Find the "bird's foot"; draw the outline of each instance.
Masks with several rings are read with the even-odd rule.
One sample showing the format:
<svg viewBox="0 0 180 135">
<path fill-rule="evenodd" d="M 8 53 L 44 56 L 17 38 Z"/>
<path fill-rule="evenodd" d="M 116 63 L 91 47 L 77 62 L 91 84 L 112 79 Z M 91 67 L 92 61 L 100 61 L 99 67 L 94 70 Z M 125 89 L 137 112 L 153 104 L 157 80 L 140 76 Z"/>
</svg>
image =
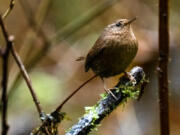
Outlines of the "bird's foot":
<svg viewBox="0 0 180 135">
<path fill-rule="evenodd" d="M 112 95 L 112 96 L 115 100 L 119 100 L 118 99 L 113 93 L 111 90 L 114 90 L 114 88 L 107 89 L 105 88 L 103 89 L 107 92 L 105 93 Z"/>
<path fill-rule="evenodd" d="M 133 85 L 137 84 L 136 83 L 136 81 L 134 77 L 128 72 L 124 72 L 127 77 L 129 78 L 130 82 L 132 82 Z"/>
</svg>

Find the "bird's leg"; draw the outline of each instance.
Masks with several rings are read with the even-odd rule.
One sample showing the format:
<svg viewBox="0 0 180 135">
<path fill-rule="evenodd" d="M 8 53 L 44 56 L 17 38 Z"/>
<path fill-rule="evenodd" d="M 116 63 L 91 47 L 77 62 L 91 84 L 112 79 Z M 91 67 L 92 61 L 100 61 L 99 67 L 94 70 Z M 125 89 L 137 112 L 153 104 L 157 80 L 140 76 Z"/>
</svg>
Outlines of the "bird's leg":
<svg viewBox="0 0 180 135">
<path fill-rule="evenodd" d="M 113 88 L 107 89 L 106 85 L 103 78 L 101 78 L 103 82 L 104 90 L 107 92 L 105 93 L 111 94 L 114 99 L 117 100 L 119 99 L 113 94 L 111 90 L 113 90 Z"/>
<path fill-rule="evenodd" d="M 125 76 L 127 76 L 132 83 L 135 84 L 136 82 L 135 78 L 130 74 L 128 73 L 130 72 L 124 72 Z"/>
</svg>

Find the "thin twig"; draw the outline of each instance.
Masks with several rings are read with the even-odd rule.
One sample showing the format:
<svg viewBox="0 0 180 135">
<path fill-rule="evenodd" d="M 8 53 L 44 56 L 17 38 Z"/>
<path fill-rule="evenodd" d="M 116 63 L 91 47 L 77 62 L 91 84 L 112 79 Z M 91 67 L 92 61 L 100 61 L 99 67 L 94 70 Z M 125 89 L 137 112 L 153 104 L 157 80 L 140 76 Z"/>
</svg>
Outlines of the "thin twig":
<svg viewBox="0 0 180 135">
<path fill-rule="evenodd" d="M 2 100 L 1 98 L 2 102 L 2 135 L 6 135 L 8 131 L 9 128 L 7 120 L 7 115 L 8 101 L 7 92 L 8 76 L 8 61 L 9 53 L 9 49 L 6 49 L 6 50 L 2 58 L 3 58 L 2 71 Z"/>
<path fill-rule="evenodd" d="M 7 121 L 7 116 L 8 100 L 7 94 L 8 78 L 8 61 L 10 49 L 12 43 L 9 39 L 8 41 L 8 33 L 6 32 L 4 24 L 1 15 L 0 18 L 0 26 L 2 30 L 3 35 L 6 41 L 6 48 L 3 54 L 2 55 L 3 62 L 2 67 L 2 100 L 1 98 L 2 102 L 2 135 L 7 135 L 7 134 L 9 127 Z"/>
<path fill-rule="evenodd" d="M 2 16 L 2 19 L 4 19 L 9 15 L 13 8 L 15 4 L 15 0 L 11 0 L 9 6 L 9 7 L 6 11 Z"/>
<path fill-rule="evenodd" d="M 42 116 L 44 112 L 43 111 L 40 105 L 40 103 L 36 95 L 34 88 L 32 87 L 32 83 L 30 78 L 21 60 L 21 59 L 17 53 L 13 45 L 11 48 L 11 52 L 21 72 L 23 77 L 24 78 L 29 89 L 32 96 L 34 102 L 39 113 L 40 117 Z"/>
<path fill-rule="evenodd" d="M 9 38 L 8 35 L 7 31 L 6 31 L 4 23 L 3 24 L 3 19 L 5 19 L 9 14 L 12 10 L 14 6 L 15 2 L 14 0 L 11 0 L 9 6 L 9 7 L 6 11 L 2 16 L 0 14 L 0 26 L 2 30 L 2 32 L 6 42 L 6 47 L 4 51 L 1 47 L 0 50 L 0 55 L 1 55 L 3 60 L 1 61 L 3 61 L 2 66 L 2 100 L 1 98 L 2 102 L 2 135 L 7 135 L 9 127 L 7 120 L 7 116 L 8 102 L 7 90 L 8 84 L 8 61 L 10 49 L 11 49 L 12 41 L 11 39 L 7 39 Z"/>
<path fill-rule="evenodd" d="M 168 80 L 168 70 L 169 52 L 169 12 L 169 0 L 159 0 L 159 65 L 157 69 L 158 69 L 159 88 L 159 102 L 160 120 L 160 134 L 163 135 L 168 135 L 170 134 L 169 127 L 169 99 Z"/>
<path fill-rule="evenodd" d="M 4 55 L 5 58 L 4 59 L 7 57 L 9 57 L 5 55 L 10 53 L 8 52 L 11 51 L 14 58 L 16 62 L 19 67 L 24 78 L 28 87 L 33 98 L 33 100 L 36 106 L 40 116 L 41 118 L 44 113 L 41 108 L 39 100 L 37 98 L 34 88 L 32 87 L 32 83 L 28 74 L 19 56 L 15 50 L 14 45 L 13 47 L 12 37 L 8 35 L 7 30 L 6 30 L 3 22 L 1 19 L 1 25 L 3 33 L 4 36 L 8 46 L 7 47 L 7 48 Z M 2 18 L 5 19 L 9 14 L 12 10 L 14 6 L 15 2 L 14 0 L 11 0 L 10 3 L 9 7 L 5 13 L 4 14 Z M 9 64 L 7 63 L 2 64 L 5 66 L 8 66 L 4 64 Z M 6 72 L 4 73 L 3 71 L 4 75 Z M 5 116 L 4 118 L 6 118 Z M 7 71 L 7 68 L 6 69 Z"/>
<path fill-rule="evenodd" d="M 5 30 L 4 24 L 1 20 L 2 23 L 1 23 L 3 34 L 7 43 L 12 43 L 7 45 L 9 45 L 8 47 L 12 53 L 13 56 L 18 66 L 19 67 L 24 79 L 25 79 L 27 85 L 29 89 L 32 96 L 34 102 L 36 106 L 40 116 L 40 117 L 45 113 L 41 110 L 43 109 L 41 108 L 39 100 L 37 98 L 34 88 L 32 87 L 32 83 L 28 74 L 19 56 L 15 50 L 14 45 L 13 47 L 12 41 L 10 37 L 11 37 L 13 36 L 9 36 L 6 29 Z"/>
<path fill-rule="evenodd" d="M 66 98 L 65 99 L 56 109 L 55 112 L 59 112 L 64 105 L 64 104 L 68 102 L 70 98 L 74 95 L 84 86 L 92 80 L 98 76 L 99 75 L 95 75 L 89 79 L 82 84 L 75 90 Z"/>
<path fill-rule="evenodd" d="M 28 2 L 23 0 L 19 0 L 19 2 L 25 14 L 25 16 L 27 19 L 30 27 L 36 32 L 38 31 L 38 33 L 37 33 L 42 39 L 44 43 L 44 44 L 42 48 L 30 61 L 26 66 L 26 69 L 29 73 L 34 66 L 35 68 L 35 66 L 39 61 L 41 59 L 44 57 L 44 53 L 45 55 L 48 51 L 50 46 L 50 43 L 47 37 L 42 28 L 38 26 L 38 22 L 37 24 L 35 20 L 33 17 L 34 17 L 34 13 L 33 11 L 30 7 L 30 6 Z M 11 87 L 10 86 L 10 91 L 9 95 L 11 95 L 12 90 L 16 88 L 17 87 L 21 80 L 22 79 L 20 74 L 18 74 L 14 80 L 14 81 Z"/>
</svg>

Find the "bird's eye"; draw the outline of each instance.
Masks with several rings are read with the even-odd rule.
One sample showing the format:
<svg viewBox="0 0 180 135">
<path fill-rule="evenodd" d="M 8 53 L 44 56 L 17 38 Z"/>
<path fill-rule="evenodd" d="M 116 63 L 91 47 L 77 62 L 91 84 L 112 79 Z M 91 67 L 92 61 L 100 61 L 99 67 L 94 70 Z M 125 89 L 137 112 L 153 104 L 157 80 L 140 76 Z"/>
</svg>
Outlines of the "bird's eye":
<svg viewBox="0 0 180 135">
<path fill-rule="evenodd" d="M 123 23 L 119 22 L 117 23 L 116 24 L 117 28 L 118 27 L 122 26 L 122 24 Z"/>
</svg>

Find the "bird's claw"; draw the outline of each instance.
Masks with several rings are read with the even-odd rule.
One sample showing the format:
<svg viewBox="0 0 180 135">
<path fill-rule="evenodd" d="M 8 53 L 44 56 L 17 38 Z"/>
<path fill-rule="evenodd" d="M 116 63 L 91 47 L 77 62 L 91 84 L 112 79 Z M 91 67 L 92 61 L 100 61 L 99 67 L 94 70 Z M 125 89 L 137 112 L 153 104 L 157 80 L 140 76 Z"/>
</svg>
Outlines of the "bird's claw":
<svg viewBox="0 0 180 135">
<path fill-rule="evenodd" d="M 128 72 L 125 72 L 125 74 L 128 78 L 130 81 L 131 83 L 132 81 L 133 86 L 137 83 L 135 78 Z"/>
</svg>

